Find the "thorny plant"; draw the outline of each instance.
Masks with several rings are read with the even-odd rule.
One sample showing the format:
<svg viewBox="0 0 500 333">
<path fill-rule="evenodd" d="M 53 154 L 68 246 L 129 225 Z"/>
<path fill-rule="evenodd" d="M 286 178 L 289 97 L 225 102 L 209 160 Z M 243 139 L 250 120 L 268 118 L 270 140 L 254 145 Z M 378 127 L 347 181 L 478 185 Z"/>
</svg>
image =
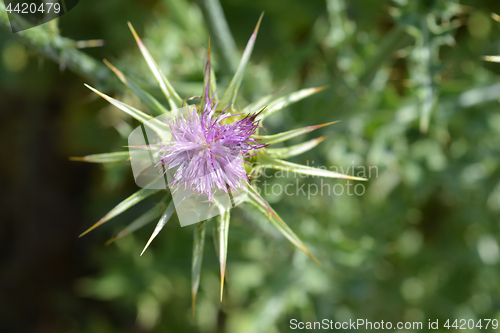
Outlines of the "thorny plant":
<svg viewBox="0 0 500 333">
<path fill-rule="evenodd" d="M 186 173 L 178 173 L 177 182 L 200 193 L 210 194 L 214 187 L 225 191 L 239 188 L 238 183 L 258 177 L 264 169 L 272 169 L 314 176 L 360 180 L 366 179 L 293 163 L 283 160 L 310 150 L 323 141 L 324 136 L 284 148 L 273 148 L 268 146 L 288 140 L 334 123 L 333 122 L 296 129 L 272 135 L 259 135 L 259 125 L 269 116 L 300 100 L 325 89 L 321 87 L 303 89 L 279 98 L 273 92 L 239 110 L 235 102 L 245 69 L 253 49 L 262 17 L 262 14 L 247 44 L 238 67 L 222 97 L 218 100 L 215 76 L 211 66 L 209 44 L 204 74 L 204 88 L 200 103 L 195 105 L 196 111 L 185 120 L 174 113 L 188 101 L 182 100 L 161 70 L 130 24 L 129 25 L 142 54 L 154 76 L 169 105 L 169 109 L 107 61 L 105 63 L 127 87 L 131 89 L 150 110 L 152 115 L 146 113 L 106 95 L 91 87 L 86 86 L 118 108 L 142 123 L 155 124 L 154 116 L 166 115 L 170 123 L 170 132 L 167 136 L 173 138 L 170 145 L 163 150 L 162 162 L 169 167 L 176 165 L 184 165 Z M 157 225 L 144 249 L 145 250 L 171 217 L 174 211 L 174 204 L 169 190 L 165 189 L 165 196 L 159 203 L 143 214 L 109 240 L 108 244 L 131 233 L 155 219 L 160 217 Z M 319 262 L 309 251 L 303 243 L 260 194 L 258 188 L 253 184 L 248 184 L 245 202 L 255 206 L 291 243 L 304 252 L 314 261 Z M 229 170 L 221 168 L 200 187 L 198 182 L 189 183 L 184 179 L 187 173 L 194 171 L 200 164 L 209 168 L 214 164 L 209 163 L 213 152 L 227 154 L 227 142 L 239 147 L 238 152 L 244 154 L 241 163 Z M 191 287 L 193 314 L 199 285 L 207 220 L 197 224 L 194 229 Z M 220 296 L 222 300 L 228 243 L 228 235 L 230 220 L 230 211 L 223 211 L 215 220 L 216 250 L 219 256 L 221 280 Z M 162 190 L 156 189 L 141 189 L 119 204 L 80 236 L 84 235 L 146 198 Z M 129 158 L 129 152 L 112 152 L 81 157 L 74 159 L 89 162 L 118 161 L 126 162 Z M 191 159 L 195 154 L 199 154 L 199 158 L 190 160 L 182 159 L 189 155 Z M 186 139 L 186 131 L 192 131 L 191 139 Z"/>
</svg>

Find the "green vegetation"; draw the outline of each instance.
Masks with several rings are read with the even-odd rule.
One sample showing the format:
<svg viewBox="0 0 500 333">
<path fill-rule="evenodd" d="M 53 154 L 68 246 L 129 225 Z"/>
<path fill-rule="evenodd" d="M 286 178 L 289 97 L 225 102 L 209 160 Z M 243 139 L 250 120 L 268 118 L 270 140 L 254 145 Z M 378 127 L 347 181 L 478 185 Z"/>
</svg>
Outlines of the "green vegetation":
<svg viewBox="0 0 500 333">
<path fill-rule="evenodd" d="M 216 0 L 156 0 L 140 2 L 114 1 L 84 1 L 57 21 L 12 35 L 0 2 L 0 129 L 1 218 L 0 332 L 69 332 L 293 332 L 289 320 L 307 321 L 363 319 L 374 322 L 424 322 L 439 320 L 442 329 L 447 319 L 500 319 L 499 221 L 500 199 L 500 64 L 497 57 L 500 53 L 499 1 L 405 0 L 379 1 L 357 0 L 277 1 L 221 0 L 224 17 Z M 223 302 L 220 301 L 220 273 L 215 220 L 180 228 L 175 213 L 143 255 L 139 256 L 154 229 L 152 222 L 130 235 L 128 230 L 116 235 L 133 221 L 137 227 L 158 219 L 167 206 L 162 192 L 142 192 L 140 202 L 79 240 L 77 236 L 106 215 L 111 209 L 137 191 L 126 154 L 94 155 L 101 153 L 126 151 L 126 137 L 139 123 L 84 87 L 84 82 L 136 109 L 156 115 L 180 101 L 174 95 L 166 102 L 170 87 L 159 88 L 126 23 L 130 22 L 182 100 L 202 93 L 209 36 L 212 44 L 211 63 L 221 99 L 233 76 L 247 42 L 262 12 L 264 17 L 235 102 L 239 108 L 269 105 L 261 134 L 277 145 L 267 154 L 296 163 L 367 178 L 366 182 L 301 176 L 276 170 L 263 170 L 256 183 L 262 195 L 302 241 L 321 266 L 293 245 L 253 206 L 231 211 Z M 271 102 L 301 89 L 328 87 L 275 113 Z M 283 141 L 274 134 L 333 121 L 340 121 Z M 192 259 L 200 244 L 205 244 L 202 266 L 192 265 Z M 191 288 L 199 282 L 195 317 L 191 311 Z M 83 156 L 94 165 L 68 159 L 74 156 Z M 191 270 L 201 271 L 201 280 L 191 278 Z M 108 246 L 103 245 L 115 234 L 119 239 Z M 126 80 L 118 80 L 112 71 L 126 75 Z"/>
</svg>

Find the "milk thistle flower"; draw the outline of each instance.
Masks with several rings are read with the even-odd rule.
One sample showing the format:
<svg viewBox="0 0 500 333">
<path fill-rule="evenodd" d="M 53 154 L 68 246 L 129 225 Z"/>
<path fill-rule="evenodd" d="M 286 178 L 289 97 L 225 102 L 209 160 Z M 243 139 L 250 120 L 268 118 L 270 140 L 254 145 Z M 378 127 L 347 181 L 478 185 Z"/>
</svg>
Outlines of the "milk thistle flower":
<svg viewBox="0 0 500 333">
<path fill-rule="evenodd" d="M 197 113 L 194 106 L 186 117 L 178 116 L 171 124 L 167 119 L 173 140 L 166 145 L 161 144 L 160 154 L 161 160 L 155 166 L 161 166 L 165 174 L 168 169 L 177 167 L 173 180 L 169 186 L 175 191 L 181 186 L 205 195 L 211 200 L 216 189 L 223 190 L 227 195 L 231 191 L 238 191 L 241 187 L 241 181 L 248 181 L 248 176 L 242 164 L 244 157 L 256 156 L 247 154 L 252 151 L 265 147 L 265 144 L 257 143 L 257 139 L 250 137 L 256 133 L 259 122 L 256 118 L 258 113 L 249 114 L 240 119 L 228 124 L 224 124 L 223 120 L 227 120 L 243 114 L 233 115 L 226 112 L 230 105 L 216 116 L 215 112 L 219 102 L 212 103 L 215 97 L 215 93 L 205 107 L 201 115 Z"/>
<path fill-rule="evenodd" d="M 130 28 L 147 63 L 169 105 L 169 109 L 111 64 L 105 61 L 108 66 L 126 86 L 132 90 L 151 111 L 150 115 L 102 93 L 91 87 L 87 87 L 129 115 L 169 138 L 161 143 L 159 151 L 161 158 L 156 167 L 177 168 L 171 183 L 174 187 L 172 192 L 181 187 L 212 197 L 215 189 L 229 193 L 240 188 L 250 178 L 257 178 L 265 168 L 313 176 L 359 180 L 366 179 L 289 162 L 284 160 L 310 150 L 323 141 L 324 136 L 284 148 L 273 148 L 268 146 L 288 140 L 334 123 L 333 122 L 291 130 L 273 135 L 259 135 L 260 125 L 267 117 L 291 104 L 325 89 L 321 87 L 303 89 L 276 99 L 274 92 L 240 109 L 235 107 L 235 101 L 245 68 L 251 55 L 261 20 L 261 16 L 253 33 L 248 42 L 237 70 L 220 100 L 216 100 L 216 84 L 210 62 L 210 43 L 205 67 L 203 95 L 199 104 L 187 106 L 187 115 L 175 114 L 187 101 L 180 98 L 130 24 Z M 254 206 L 294 245 L 314 260 L 318 262 L 299 238 L 266 201 L 255 184 L 249 184 L 245 188 L 246 196 L 241 206 L 245 208 L 247 204 Z M 144 251 L 169 220 L 175 210 L 171 194 L 167 189 L 162 200 L 109 240 L 108 244 L 134 231 L 159 217 L 158 223 L 145 247 Z M 224 211 L 216 218 L 212 218 L 216 231 L 215 235 L 220 265 L 221 283 L 220 295 L 222 300 L 223 285 L 225 276 L 230 218 L 230 211 Z M 192 268 L 192 302 L 193 314 L 200 278 L 207 220 L 196 224 L 194 231 Z M 120 214 L 147 197 L 162 190 L 142 188 L 119 204 L 80 236 L 85 234 Z M 114 152 L 73 158 L 77 160 L 97 163 L 126 162 L 130 157 L 129 152 Z M 165 124 L 152 116 L 166 116 L 169 129 L 165 134 Z"/>
</svg>

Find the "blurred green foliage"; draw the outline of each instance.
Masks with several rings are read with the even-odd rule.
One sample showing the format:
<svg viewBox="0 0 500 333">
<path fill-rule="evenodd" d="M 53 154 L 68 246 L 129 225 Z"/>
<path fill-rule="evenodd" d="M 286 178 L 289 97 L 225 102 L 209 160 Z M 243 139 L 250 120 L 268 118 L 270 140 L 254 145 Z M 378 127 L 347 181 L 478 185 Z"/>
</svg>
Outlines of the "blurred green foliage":
<svg viewBox="0 0 500 333">
<path fill-rule="evenodd" d="M 320 184 L 321 178 L 269 178 L 266 198 L 323 264 L 317 265 L 266 224 L 255 211 L 234 210 L 230 231 L 226 291 L 222 304 L 219 300 L 219 269 L 215 251 L 207 245 L 195 319 L 191 318 L 190 277 L 193 226 L 182 228 L 173 219 L 142 257 L 138 257 L 152 229 L 151 225 L 104 248 L 104 241 L 159 199 L 153 197 L 79 241 L 75 237 L 136 189 L 128 165 L 88 166 L 81 170 L 86 183 L 78 186 L 82 194 L 71 198 L 82 208 L 66 215 L 78 217 L 79 224 L 69 231 L 64 242 L 79 260 L 63 288 L 48 289 L 50 319 L 34 321 L 33 332 L 290 332 L 289 319 L 305 321 L 364 319 L 375 321 L 419 321 L 455 319 L 500 318 L 499 222 L 500 202 L 500 64 L 481 61 L 483 55 L 500 55 L 500 23 L 489 17 L 491 12 L 500 13 L 500 3 L 495 0 L 466 1 L 444 0 L 411 1 L 325 0 L 304 1 L 222 0 L 221 4 L 237 47 L 241 52 L 261 12 L 266 11 L 249 68 L 243 81 L 241 105 L 284 87 L 280 94 L 307 87 L 330 85 L 328 89 L 270 117 L 265 125 L 268 134 L 339 119 L 340 123 L 319 130 L 329 137 L 315 149 L 292 159 L 297 163 L 324 167 L 375 166 L 363 195 L 276 195 L 270 190 L 274 184 Z M 41 101 L 56 101 L 58 111 L 52 124 L 57 133 L 55 151 L 60 158 L 121 149 L 132 123 L 127 117 L 86 91 L 81 77 L 59 69 L 5 32 L 0 34 L 1 140 L 0 155 L 4 188 L 30 188 L 8 180 L 25 171 L 29 179 L 45 178 L 44 170 L 18 166 L 31 159 L 23 156 L 24 140 L 37 140 L 40 131 L 29 132 L 39 118 L 54 109 L 38 106 Z M 125 22 L 131 21 L 182 97 L 200 94 L 209 32 L 205 26 L 203 14 L 195 1 L 180 0 L 82 2 L 58 22 L 62 35 L 75 40 L 104 39 L 105 46 L 84 51 L 95 59 L 104 58 L 159 96 Z M 140 102 L 116 82 L 94 80 L 110 93 L 120 94 L 120 99 L 141 109 Z M 213 65 L 221 86 L 227 86 L 230 77 L 217 54 L 213 54 Z M 20 223 L 37 223 L 39 231 L 52 224 L 44 214 L 36 221 L 19 219 Z M 20 234 L 1 227 L 0 240 L 17 249 L 7 237 Z M 5 332 L 21 331 L 5 316 Z M 332 186 L 346 181 L 322 180 Z M 207 244 L 213 242 L 209 225 Z M 75 168 L 69 161 L 63 168 Z M 51 209 L 59 209 L 54 199 Z M 67 179 L 79 178 L 74 172 Z"/>
</svg>

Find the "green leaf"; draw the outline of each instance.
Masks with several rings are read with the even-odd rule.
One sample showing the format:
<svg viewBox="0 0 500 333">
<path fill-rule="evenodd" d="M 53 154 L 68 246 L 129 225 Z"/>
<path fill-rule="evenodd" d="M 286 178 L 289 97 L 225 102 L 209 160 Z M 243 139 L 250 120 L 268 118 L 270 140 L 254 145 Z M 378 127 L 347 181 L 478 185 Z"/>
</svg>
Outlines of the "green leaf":
<svg viewBox="0 0 500 333">
<path fill-rule="evenodd" d="M 161 190 L 158 189 L 147 189 L 143 188 L 136 192 L 120 203 L 111 210 L 107 214 L 91 227 L 78 236 L 81 237 L 88 233 L 99 226 L 127 210 L 128 209 L 151 195 Z"/>
<path fill-rule="evenodd" d="M 160 216 L 166 207 L 166 199 L 170 196 L 168 196 L 159 203 L 155 205 L 150 209 L 146 212 L 137 218 L 125 228 L 120 231 L 113 237 L 104 244 L 108 245 L 121 238 L 139 229 L 152 221 Z"/>
<path fill-rule="evenodd" d="M 150 94 L 146 91 L 139 87 L 134 81 L 127 77 L 120 71 L 105 59 L 104 58 L 104 63 L 112 70 L 121 81 L 137 95 L 144 104 L 146 104 L 153 114 L 158 116 L 166 113 L 169 111 L 165 107 Z"/>
<path fill-rule="evenodd" d="M 148 126 L 154 131 L 165 141 L 170 140 L 170 130 L 169 126 L 165 123 L 143 112 L 132 107 L 109 96 L 100 92 L 86 84 L 85 86 L 106 100 L 113 105 L 131 116 L 141 122 L 146 124 Z"/>
<path fill-rule="evenodd" d="M 309 251 L 300 239 L 289 227 L 278 215 L 268 203 L 262 198 L 257 190 L 251 185 L 248 185 L 248 192 L 249 196 L 246 201 L 248 202 L 257 208 L 261 213 L 265 215 L 274 226 L 294 245 L 305 253 L 312 259 L 319 264 L 320 263 Z"/>
<path fill-rule="evenodd" d="M 285 141 L 301 135 L 332 124 L 339 122 L 335 121 L 318 125 L 310 126 L 276 134 L 274 135 L 254 135 L 255 138 L 260 139 L 259 143 L 269 144 L 268 145 Z"/>
<path fill-rule="evenodd" d="M 199 286 L 201 273 L 201 268 L 205 241 L 206 221 L 202 221 L 195 226 L 194 233 L 193 248 L 192 271 L 191 285 L 192 299 L 192 312 L 193 318 L 195 313 L 196 298 Z"/>
<path fill-rule="evenodd" d="M 218 223 L 213 222 L 212 225 L 213 226 L 212 233 L 215 251 L 216 253 L 218 259 L 220 254 L 219 248 L 219 244 L 218 230 Z"/>
<path fill-rule="evenodd" d="M 115 152 L 99 154 L 94 154 L 81 157 L 70 157 L 69 159 L 73 161 L 80 161 L 92 163 L 110 163 L 127 161 L 129 158 L 129 152 L 127 151 L 123 151 L 121 152 Z"/>
<path fill-rule="evenodd" d="M 222 301 L 224 281 L 225 277 L 226 268 L 226 264 L 228 245 L 228 235 L 230 219 L 230 211 L 225 211 L 220 214 L 217 227 L 218 227 L 219 252 L 219 257 L 221 278 L 220 299 Z"/>
<path fill-rule="evenodd" d="M 279 148 L 270 148 L 266 149 L 266 154 L 272 157 L 283 158 L 288 158 L 296 156 L 309 150 L 313 148 L 323 141 L 327 136 L 323 136 L 318 138 L 317 138 L 295 145 L 289 147 Z"/>
<path fill-rule="evenodd" d="M 482 57 L 483 60 L 493 62 L 500 63 L 500 56 L 486 56 Z"/>
<path fill-rule="evenodd" d="M 141 52 L 154 76 L 160 88 L 164 94 L 169 103 L 171 110 L 179 108 L 182 104 L 182 100 L 176 92 L 170 83 L 166 78 L 155 61 L 152 57 L 147 49 L 144 45 L 134 29 L 130 22 L 128 22 L 129 27 L 139 47 Z"/>
<path fill-rule="evenodd" d="M 281 110 L 287 106 L 305 98 L 323 90 L 327 88 L 327 85 L 322 87 L 308 88 L 297 91 L 290 94 L 282 97 L 270 103 L 264 111 L 260 114 L 258 118 L 262 119 L 262 120 L 274 113 Z"/>
<path fill-rule="evenodd" d="M 234 110 L 234 103 L 240 86 L 242 81 L 245 68 L 250 58 L 255 42 L 260 25 L 264 13 L 262 13 L 254 30 L 246 46 L 237 70 L 232 79 L 221 100 L 221 105 L 228 105 L 233 102 L 233 104 L 230 109 Z"/>
<path fill-rule="evenodd" d="M 167 208 L 161 217 L 151 236 L 146 245 L 141 253 L 141 257 L 145 251 L 149 246 L 153 240 L 163 228 L 166 224 L 172 215 L 175 210 L 175 207 L 173 201 L 167 206 Z"/>
<path fill-rule="evenodd" d="M 337 178 L 363 181 L 368 180 L 365 178 L 355 177 L 328 170 L 317 168 L 311 167 L 277 159 L 266 156 L 265 153 L 259 153 L 259 164 L 256 166 L 259 168 L 266 168 L 297 173 L 306 175 L 324 177 L 333 178 Z"/>
</svg>

